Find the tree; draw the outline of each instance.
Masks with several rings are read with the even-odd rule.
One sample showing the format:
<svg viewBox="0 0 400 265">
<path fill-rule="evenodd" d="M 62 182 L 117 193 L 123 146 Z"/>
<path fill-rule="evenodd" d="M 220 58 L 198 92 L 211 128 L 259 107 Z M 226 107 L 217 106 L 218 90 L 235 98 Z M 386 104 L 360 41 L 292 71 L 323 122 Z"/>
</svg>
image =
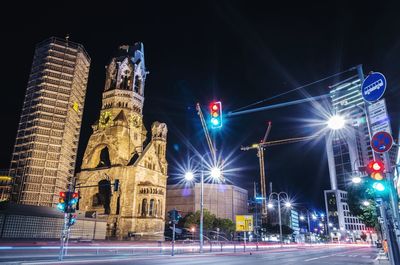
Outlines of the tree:
<svg viewBox="0 0 400 265">
<path fill-rule="evenodd" d="M 235 225 L 231 219 L 220 218 L 216 218 L 214 221 L 213 227 L 214 229 L 219 228 L 221 232 L 225 233 L 225 235 L 229 235 L 235 231 Z"/>
<path fill-rule="evenodd" d="M 184 227 L 186 228 L 190 228 L 194 226 L 199 226 L 200 224 L 200 211 L 196 211 L 195 213 L 190 213 L 187 215 L 185 217 Z M 214 222 L 216 218 L 216 216 L 208 211 L 207 209 L 204 209 L 203 214 L 203 226 L 204 230 L 210 230 L 214 228 Z"/>
<path fill-rule="evenodd" d="M 280 232 L 279 224 L 277 224 L 273 225 L 269 223 L 267 224 L 263 224 L 263 228 L 265 229 L 267 233 L 274 234 L 279 234 Z M 286 225 L 282 225 L 282 234 L 285 235 L 289 235 L 293 233 L 294 231 L 293 229 Z"/>
<path fill-rule="evenodd" d="M 348 202 L 349 208 L 351 213 L 357 217 L 368 227 L 372 227 L 378 230 L 379 228 L 379 223 L 377 218 L 376 205 L 374 198 L 374 194 L 370 188 L 366 188 L 362 185 L 354 185 L 348 189 Z M 365 206 L 363 203 L 364 201 L 368 201 L 369 205 Z"/>
</svg>

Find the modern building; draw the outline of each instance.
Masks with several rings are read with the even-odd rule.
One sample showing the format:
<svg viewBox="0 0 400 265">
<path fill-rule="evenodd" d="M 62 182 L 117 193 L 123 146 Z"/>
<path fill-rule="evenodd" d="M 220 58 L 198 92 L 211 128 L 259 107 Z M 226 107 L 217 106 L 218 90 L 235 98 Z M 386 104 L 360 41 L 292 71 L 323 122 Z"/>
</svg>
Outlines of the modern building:
<svg viewBox="0 0 400 265">
<path fill-rule="evenodd" d="M 362 231 L 365 231 L 366 227 L 358 218 L 353 216 L 350 211 L 347 201 L 347 192 L 340 190 L 325 190 L 324 193 L 326 199 L 325 202 L 328 216 L 328 220 L 331 225 L 332 229 L 329 228 L 330 232 L 337 231 L 343 235 L 351 233 L 358 235 L 360 235 Z"/>
<path fill-rule="evenodd" d="M 363 98 L 361 94 L 362 77 L 358 73 L 330 87 L 330 97 L 334 114 L 345 117 L 347 123 L 345 129 L 331 132 L 326 138 L 326 145 L 331 187 L 331 190 L 324 191 L 325 198 L 326 212 L 329 221 L 327 222 L 333 224 L 328 228 L 329 232 L 336 231 L 345 231 L 349 228 L 359 234 L 365 229 L 365 225 L 362 224 L 359 219 L 355 217 L 349 212 L 349 208 L 347 202 L 347 190 L 352 183 L 352 176 L 364 173 L 365 168 L 369 161 L 373 159 L 373 152 L 370 143 L 370 135 L 366 113 L 366 106 Z"/>
<path fill-rule="evenodd" d="M 65 190 L 74 174 L 79 137 L 90 63 L 90 58 L 82 45 L 68 40 L 53 37 L 39 43 L 36 47 L 24 101 L 10 167 L 10 174 L 15 179 L 12 194 L 12 201 L 22 204 L 53 207 L 58 201 L 58 195 L 61 190 Z"/>
<path fill-rule="evenodd" d="M 152 124 L 149 141 L 147 138 L 147 131 L 144 124 L 142 112 L 144 100 L 144 93 L 146 73 L 143 44 L 139 42 L 131 46 L 126 45 L 120 46 L 115 55 L 106 68 L 106 77 L 100 113 L 98 121 L 92 126 L 93 132 L 89 139 L 84 155 L 80 172 L 76 176 L 78 189 L 81 197 L 78 209 L 90 212 L 94 212 L 107 217 L 107 237 L 118 239 L 133 239 L 164 240 L 165 202 L 168 164 L 166 159 L 167 127 L 165 123 L 156 122 Z M 115 183 L 119 183 L 118 189 Z"/>
<path fill-rule="evenodd" d="M 243 215 L 248 214 L 248 191 L 237 186 L 224 184 L 204 184 L 204 209 L 206 209 L 217 217 L 231 219 L 234 223 L 236 220 L 236 215 Z M 167 185 L 167 203 L 166 212 L 174 208 L 182 212 L 182 217 L 189 213 L 193 213 L 200 210 L 200 198 L 201 184 L 196 183 L 192 186 L 184 187 L 180 185 Z"/>
<path fill-rule="evenodd" d="M 9 170 L 0 170 L 0 202 L 9 201 L 12 189 L 12 185 L 13 181 L 12 177 L 9 174 Z"/>
</svg>

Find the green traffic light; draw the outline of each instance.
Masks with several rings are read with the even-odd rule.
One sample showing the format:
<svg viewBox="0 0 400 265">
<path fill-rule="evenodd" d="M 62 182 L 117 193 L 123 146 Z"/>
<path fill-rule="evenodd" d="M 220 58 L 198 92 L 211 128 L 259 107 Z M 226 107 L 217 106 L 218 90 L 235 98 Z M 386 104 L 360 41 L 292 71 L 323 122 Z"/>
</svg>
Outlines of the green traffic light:
<svg viewBox="0 0 400 265">
<path fill-rule="evenodd" d="M 372 186 L 374 189 L 381 192 L 385 190 L 385 186 L 380 182 L 374 182 Z"/>
</svg>

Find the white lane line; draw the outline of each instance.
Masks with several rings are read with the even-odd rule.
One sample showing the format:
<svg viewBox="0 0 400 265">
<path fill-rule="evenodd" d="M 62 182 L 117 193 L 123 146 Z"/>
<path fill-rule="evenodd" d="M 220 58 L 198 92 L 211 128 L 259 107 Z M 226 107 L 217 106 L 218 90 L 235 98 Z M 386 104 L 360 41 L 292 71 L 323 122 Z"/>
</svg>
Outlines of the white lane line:
<svg viewBox="0 0 400 265">
<path fill-rule="evenodd" d="M 320 259 L 329 257 L 334 256 L 335 256 L 335 254 L 333 255 L 329 255 L 317 257 L 304 260 L 305 261 L 310 261 Z"/>
</svg>

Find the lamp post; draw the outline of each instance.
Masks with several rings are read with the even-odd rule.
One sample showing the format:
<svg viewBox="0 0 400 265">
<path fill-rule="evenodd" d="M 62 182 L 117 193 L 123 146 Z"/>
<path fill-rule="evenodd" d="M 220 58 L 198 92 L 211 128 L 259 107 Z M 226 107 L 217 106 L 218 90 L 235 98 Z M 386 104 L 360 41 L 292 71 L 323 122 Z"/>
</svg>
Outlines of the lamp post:
<svg viewBox="0 0 400 265">
<path fill-rule="evenodd" d="M 204 239 L 203 235 L 204 213 L 204 157 L 210 153 L 208 152 L 203 155 L 199 155 L 197 154 L 189 159 L 189 166 L 191 161 L 194 157 L 200 158 L 201 160 L 200 166 L 201 170 L 200 189 L 200 220 L 199 233 L 200 249 L 200 253 L 203 253 Z M 222 174 L 221 170 L 217 167 L 213 167 L 210 173 L 211 177 L 216 179 L 220 178 L 221 174 Z M 193 172 L 190 171 L 185 173 L 185 179 L 188 181 L 192 181 L 194 180 L 194 176 Z"/>
<path fill-rule="evenodd" d="M 268 208 L 273 208 L 273 204 L 271 202 L 271 198 L 275 195 L 277 196 L 278 212 L 279 223 L 280 235 L 280 242 L 282 246 L 283 240 L 282 229 L 281 210 L 281 195 L 285 195 L 286 196 L 285 207 L 289 208 L 291 207 L 291 203 L 290 203 L 288 194 L 285 192 L 281 192 L 277 193 L 275 192 L 271 192 L 268 199 L 269 203 L 268 204 Z"/>
</svg>

